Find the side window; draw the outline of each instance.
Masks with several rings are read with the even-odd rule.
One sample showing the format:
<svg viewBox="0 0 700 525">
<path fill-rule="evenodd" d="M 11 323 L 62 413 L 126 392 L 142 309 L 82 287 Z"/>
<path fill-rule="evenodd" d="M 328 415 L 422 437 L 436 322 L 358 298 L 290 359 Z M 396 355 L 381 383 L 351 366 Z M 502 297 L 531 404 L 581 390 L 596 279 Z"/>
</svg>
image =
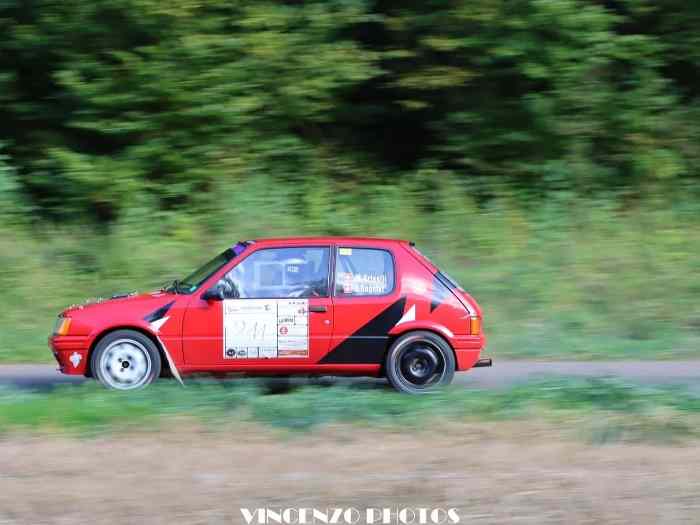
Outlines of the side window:
<svg viewBox="0 0 700 525">
<path fill-rule="evenodd" d="M 330 249 L 326 247 L 292 247 L 280 248 L 262 249 L 253 253 L 232 269 L 216 285 L 221 289 L 225 298 L 295 298 L 328 297 L 329 257 Z"/>
<path fill-rule="evenodd" d="M 387 295 L 393 291 L 394 283 L 394 263 L 391 255 L 387 250 L 359 248 L 339 247 L 337 251 L 335 285 L 335 294 L 339 296 L 376 296 Z"/>
</svg>

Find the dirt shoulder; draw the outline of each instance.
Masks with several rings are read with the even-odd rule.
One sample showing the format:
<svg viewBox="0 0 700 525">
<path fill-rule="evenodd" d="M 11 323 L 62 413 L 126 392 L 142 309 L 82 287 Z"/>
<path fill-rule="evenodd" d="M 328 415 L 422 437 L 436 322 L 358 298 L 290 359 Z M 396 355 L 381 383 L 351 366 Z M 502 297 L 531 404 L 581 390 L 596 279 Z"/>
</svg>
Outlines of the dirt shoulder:
<svg viewBox="0 0 700 525">
<path fill-rule="evenodd" d="M 700 456 L 694 441 L 681 447 L 626 444 L 598 446 L 575 440 L 546 424 L 481 423 L 456 425 L 423 432 L 374 431 L 334 425 L 314 432 L 290 434 L 250 423 L 236 429 L 211 431 L 184 421 L 158 433 L 84 438 L 7 435 L 0 441 L 0 523 L 243 523 L 240 508 L 275 507 L 457 507 L 461 523 L 694 523 L 700 511 Z"/>
</svg>

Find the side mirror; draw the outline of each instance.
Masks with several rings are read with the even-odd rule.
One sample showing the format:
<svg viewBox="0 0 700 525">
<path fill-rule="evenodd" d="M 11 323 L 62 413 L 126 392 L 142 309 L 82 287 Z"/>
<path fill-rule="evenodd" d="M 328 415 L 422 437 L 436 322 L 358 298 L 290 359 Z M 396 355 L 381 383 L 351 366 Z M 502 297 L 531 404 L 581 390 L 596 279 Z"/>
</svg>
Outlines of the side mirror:
<svg viewBox="0 0 700 525">
<path fill-rule="evenodd" d="M 211 301 L 223 301 L 223 295 L 222 291 L 219 287 L 215 286 L 208 289 L 201 295 L 201 299 L 208 302 Z"/>
</svg>

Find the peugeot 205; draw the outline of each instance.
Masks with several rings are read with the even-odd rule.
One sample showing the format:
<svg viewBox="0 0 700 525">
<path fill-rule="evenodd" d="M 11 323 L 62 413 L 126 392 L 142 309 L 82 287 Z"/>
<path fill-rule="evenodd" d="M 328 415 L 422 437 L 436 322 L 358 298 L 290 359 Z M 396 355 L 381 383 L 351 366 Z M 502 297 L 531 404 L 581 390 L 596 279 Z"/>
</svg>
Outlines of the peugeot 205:
<svg viewBox="0 0 700 525">
<path fill-rule="evenodd" d="M 307 237 L 237 242 L 188 276 L 152 293 L 123 295 L 65 309 L 59 316 L 48 342 L 62 373 L 94 377 L 108 388 L 128 390 L 144 387 L 162 376 L 173 376 L 180 381 L 188 374 L 199 373 L 291 376 L 302 375 L 384 376 L 399 392 L 425 393 L 450 383 L 455 372 L 492 364 L 490 359 L 479 358 L 486 342 L 482 330 L 482 310 L 471 296 L 416 249 L 412 243 L 400 240 L 340 237 Z"/>
</svg>

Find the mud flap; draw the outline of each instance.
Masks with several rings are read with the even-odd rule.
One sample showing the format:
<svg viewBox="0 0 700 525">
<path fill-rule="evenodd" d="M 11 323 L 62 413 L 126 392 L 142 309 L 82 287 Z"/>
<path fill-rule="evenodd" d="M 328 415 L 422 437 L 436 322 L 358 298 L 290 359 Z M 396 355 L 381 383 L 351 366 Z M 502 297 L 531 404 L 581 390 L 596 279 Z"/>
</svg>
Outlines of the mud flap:
<svg viewBox="0 0 700 525">
<path fill-rule="evenodd" d="M 172 374 L 183 387 L 185 386 L 179 373 L 172 359 L 166 346 L 159 336 L 155 335 L 158 341 L 162 348 L 168 362 L 169 367 Z"/>
</svg>

